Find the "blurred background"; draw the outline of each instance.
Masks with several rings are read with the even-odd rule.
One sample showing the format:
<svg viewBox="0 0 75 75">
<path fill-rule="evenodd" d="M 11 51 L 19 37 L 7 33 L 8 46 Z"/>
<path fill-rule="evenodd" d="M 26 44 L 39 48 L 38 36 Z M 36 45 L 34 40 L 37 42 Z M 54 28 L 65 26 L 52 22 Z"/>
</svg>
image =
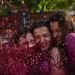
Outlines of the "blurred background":
<svg viewBox="0 0 75 75">
<path fill-rule="evenodd" d="M 50 16 L 56 12 L 60 11 L 64 11 L 68 12 L 69 16 L 70 14 L 74 23 L 75 19 L 75 0 L 0 0 L 0 34 L 4 34 L 6 29 L 10 29 L 9 28 L 13 29 L 13 31 L 21 29 L 27 26 L 28 28 L 31 24 L 32 26 L 32 23 L 38 21 L 42 19 L 47 20 Z"/>
</svg>

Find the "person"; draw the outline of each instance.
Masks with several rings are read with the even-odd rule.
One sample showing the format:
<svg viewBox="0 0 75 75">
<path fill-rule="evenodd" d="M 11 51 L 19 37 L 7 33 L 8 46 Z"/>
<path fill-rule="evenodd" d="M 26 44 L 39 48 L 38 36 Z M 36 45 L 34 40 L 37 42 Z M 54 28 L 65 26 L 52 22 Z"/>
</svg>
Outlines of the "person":
<svg viewBox="0 0 75 75">
<path fill-rule="evenodd" d="M 31 47 L 35 46 L 35 43 L 34 38 L 32 34 L 33 33 L 28 32 L 26 35 L 26 39 L 29 45 L 29 47 Z"/>
<path fill-rule="evenodd" d="M 28 62 L 31 63 L 29 61 L 30 59 L 28 58 L 32 58 L 28 55 L 30 55 L 29 51 L 32 50 L 28 48 L 28 44 L 26 40 L 26 36 L 25 31 L 19 31 L 19 33 L 18 33 L 14 36 L 15 40 L 14 38 L 16 46 L 17 47 L 13 46 L 9 48 L 7 48 L 3 50 L 1 50 L 0 55 L 0 62 L 1 60 L 0 65 L 0 75 L 31 75 L 30 70 L 29 72 L 28 65 L 29 65 Z"/>
<path fill-rule="evenodd" d="M 49 47 L 50 44 L 52 44 L 50 43 L 51 42 L 51 36 L 50 36 L 51 34 L 49 32 L 48 28 L 45 26 L 45 24 L 43 24 L 41 21 L 40 23 L 38 22 L 38 23 L 35 23 L 33 24 L 32 29 L 33 31 L 32 31 L 35 38 L 35 42 L 36 42 L 36 44 L 38 44 L 38 46 L 43 51 L 47 50 Z M 44 41 L 44 37 L 46 37 L 47 36 L 47 38 L 45 38 L 46 39 L 46 41 Z M 41 37 L 41 36 L 43 36 Z M 44 42 L 43 41 L 44 41 Z M 42 43 L 43 42 L 43 43 Z M 39 43 L 39 44 L 38 43 Z"/>
<path fill-rule="evenodd" d="M 72 66 L 70 66 L 71 65 L 70 57 L 69 57 L 68 49 L 66 45 L 67 42 L 65 41 L 65 37 L 68 35 L 68 33 L 74 32 L 74 27 L 73 27 L 72 21 L 70 20 L 70 17 L 69 20 L 67 19 L 68 17 L 65 12 L 56 12 L 54 15 L 52 15 L 49 20 L 49 27 L 52 33 L 52 36 L 53 36 L 53 41 L 54 41 L 54 44 L 52 45 L 57 46 L 61 50 L 60 52 L 61 52 L 61 56 L 63 61 L 64 61 L 64 63 L 68 71 L 68 75 L 73 72 L 71 72 L 73 69 L 72 69 Z M 66 57 L 66 60 L 65 60 Z M 64 59 L 64 60 L 63 59 Z"/>
<path fill-rule="evenodd" d="M 24 62 L 27 65 L 27 68 L 30 74 L 30 75 L 33 75 L 35 69 L 35 64 L 31 62 L 34 62 L 34 58 L 35 58 L 35 49 L 34 48 L 35 47 L 35 41 L 34 41 L 34 38 L 31 32 L 30 32 L 30 30 L 26 27 L 23 29 L 17 32 L 14 36 L 14 40 L 16 45 L 15 50 L 16 49 L 16 51 L 18 51 L 17 55 L 18 54 L 18 56 L 20 57 L 21 60 L 22 60 L 22 62 Z M 34 70 L 32 68 L 34 68 Z M 33 67 L 31 68 L 31 67 Z M 16 53 L 16 52 L 15 53 Z M 35 61 L 36 62 L 36 61 Z M 34 65 L 34 66 L 33 65 Z M 33 71 L 32 71 L 33 70 Z"/>
<path fill-rule="evenodd" d="M 74 27 L 72 22 L 69 16 L 68 18 L 66 14 L 67 13 L 60 11 L 57 12 L 53 15 L 50 17 L 49 22 L 49 27 L 53 35 L 54 41 L 56 42 L 56 46 L 57 45 L 63 44 L 61 43 L 64 42 L 64 37 L 68 34 L 66 33 L 73 32 L 74 32 Z M 69 20 L 67 19 L 69 18 Z"/>
<path fill-rule="evenodd" d="M 50 37 L 52 37 L 50 32 L 49 27 L 48 27 L 46 22 L 35 22 L 37 23 L 33 23 L 32 27 L 31 27 L 33 35 L 34 35 L 35 40 L 37 48 L 36 52 L 38 59 L 38 64 L 39 62 L 38 67 L 40 68 L 41 74 L 42 75 L 65 75 L 66 74 L 65 69 L 62 65 L 61 62 L 62 64 L 61 58 L 59 53 L 60 53 L 57 47 L 53 48 L 52 45 L 52 38 Z"/>
<path fill-rule="evenodd" d="M 19 30 L 14 36 L 14 42 L 16 45 L 17 46 L 21 48 L 27 48 L 28 46 L 28 44 L 26 38 L 26 31 L 27 33 L 26 29 L 22 29 L 24 30 Z"/>
<path fill-rule="evenodd" d="M 35 41 L 33 35 L 30 30 L 29 28 L 26 34 L 26 39 L 28 43 L 29 47 L 31 47 L 35 46 Z"/>
<path fill-rule="evenodd" d="M 75 49 L 75 33 L 69 33 L 65 38 L 67 49 L 68 47 L 69 58 L 70 56 L 71 63 L 75 71 L 75 51 L 74 53 Z M 71 75 L 74 75 L 75 73 L 73 74 Z"/>
<path fill-rule="evenodd" d="M 13 28 L 10 27 L 5 29 L 5 33 L 4 40 L 5 38 L 8 42 L 12 41 L 13 36 L 15 32 L 14 33 Z"/>
<path fill-rule="evenodd" d="M 3 29 L 3 34 L 1 35 L 2 39 L 2 48 L 1 49 L 12 47 L 14 42 L 13 37 L 16 31 L 17 30 L 10 27 L 8 29 L 7 27 L 4 31 Z"/>
</svg>

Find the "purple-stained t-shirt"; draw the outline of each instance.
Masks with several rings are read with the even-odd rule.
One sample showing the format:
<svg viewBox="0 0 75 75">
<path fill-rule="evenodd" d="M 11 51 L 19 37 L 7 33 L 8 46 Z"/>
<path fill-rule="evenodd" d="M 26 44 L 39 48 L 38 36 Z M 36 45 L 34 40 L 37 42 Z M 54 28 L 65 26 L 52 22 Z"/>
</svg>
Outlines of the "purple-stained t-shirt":
<svg viewBox="0 0 75 75">
<path fill-rule="evenodd" d="M 65 39 L 66 40 L 66 44 L 68 49 L 69 56 L 72 62 L 72 64 L 75 65 L 75 33 L 68 33 Z M 74 67 L 75 67 L 75 66 L 74 66 Z"/>
</svg>

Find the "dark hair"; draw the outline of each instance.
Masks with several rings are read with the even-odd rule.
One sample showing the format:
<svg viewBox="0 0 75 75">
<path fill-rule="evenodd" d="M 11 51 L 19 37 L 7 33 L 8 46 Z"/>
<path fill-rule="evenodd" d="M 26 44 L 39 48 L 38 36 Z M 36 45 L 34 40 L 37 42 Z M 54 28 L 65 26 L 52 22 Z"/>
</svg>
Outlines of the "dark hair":
<svg viewBox="0 0 75 75">
<path fill-rule="evenodd" d="M 50 17 L 49 22 L 49 29 L 50 27 L 50 22 L 52 22 L 57 21 L 59 24 L 59 26 L 63 34 L 63 42 L 59 45 L 55 45 L 59 48 L 61 55 L 61 57 L 63 61 L 64 65 L 69 73 L 71 70 L 71 65 L 69 57 L 67 50 L 67 48 L 64 41 L 66 40 L 64 40 L 66 35 L 68 34 L 66 33 L 73 32 L 74 32 L 74 29 L 73 24 L 69 16 L 65 14 L 67 13 L 63 12 L 58 12 L 54 14 Z M 54 41 L 53 40 L 53 42 L 54 42 Z M 65 58 L 66 58 L 66 59 L 65 60 Z"/>
<path fill-rule="evenodd" d="M 44 22 L 45 21 L 39 21 L 41 22 L 36 22 L 32 24 L 31 29 L 30 27 L 32 34 L 36 28 L 38 28 L 43 27 L 43 26 L 48 28 L 49 32 L 50 31 L 48 27 L 48 21 Z"/>
<path fill-rule="evenodd" d="M 24 35 L 26 38 L 26 34 L 31 31 L 26 27 L 22 29 L 21 29 L 15 33 L 14 37 L 14 41 L 17 45 L 18 44 L 19 38 L 20 36 Z"/>
<path fill-rule="evenodd" d="M 48 21 L 39 21 L 41 22 L 36 22 L 32 24 L 31 29 L 32 34 L 34 35 L 34 31 L 36 28 L 45 27 L 47 28 L 50 33 L 51 37 L 52 40 L 52 35 L 48 26 Z M 51 39 L 51 44 L 48 50 L 50 50 L 53 46 L 52 45 L 52 41 Z M 41 49 L 36 48 L 39 50 Z"/>
<path fill-rule="evenodd" d="M 68 16 L 65 12 L 61 11 L 59 11 L 57 12 L 50 17 L 49 20 L 49 24 L 50 26 L 50 22 L 52 22 L 57 21 L 59 24 L 59 26 L 64 35 L 65 35 L 69 32 L 74 32 L 74 29 L 73 24 L 71 20 L 70 16 Z M 69 17 L 69 18 L 68 19 L 68 17 Z M 49 28 L 50 28 L 51 27 L 49 27 Z"/>
</svg>

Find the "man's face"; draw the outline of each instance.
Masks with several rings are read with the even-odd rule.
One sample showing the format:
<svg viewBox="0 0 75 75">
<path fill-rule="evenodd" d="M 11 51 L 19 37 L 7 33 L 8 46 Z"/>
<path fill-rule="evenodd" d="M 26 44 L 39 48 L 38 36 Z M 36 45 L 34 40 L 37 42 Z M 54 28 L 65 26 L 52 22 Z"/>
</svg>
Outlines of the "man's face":
<svg viewBox="0 0 75 75">
<path fill-rule="evenodd" d="M 53 37 L 56 42 L 56 43 L 60 44 L 62 39 L 62 33 L 59 27 L 59 25 L 57 21 L 52 22 L 50 24 L 50 28 L 53 34 Z"/>
<path fill-rule="evenodd" d="M 50 45 L 51 37 L 50 38 L 50 33 L 47 27 L 44 26 L 34 29 L 34 34 L 36 43 L 40 49 L 41 50 L 43 51 L 48 50 L 48 49 Z"/>
<path fill-rule="evenodd" d="M 28 43 L 29 47 L 31 47 L 35 46 L 35 43 L 33 35 L 31 33 L 27 33 L 26 38 L 26 39 Z"/>
</svg>

